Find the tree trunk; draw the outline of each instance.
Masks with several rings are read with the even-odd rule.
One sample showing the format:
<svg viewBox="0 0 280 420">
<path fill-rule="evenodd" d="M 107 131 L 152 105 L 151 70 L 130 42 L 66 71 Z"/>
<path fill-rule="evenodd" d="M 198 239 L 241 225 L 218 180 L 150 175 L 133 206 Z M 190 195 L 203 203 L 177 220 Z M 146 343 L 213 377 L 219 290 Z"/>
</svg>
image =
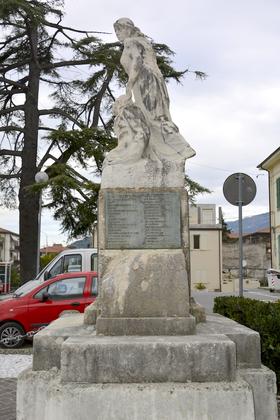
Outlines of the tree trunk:
<svg viewBox="0 0 280 420">
<path fill-rule="evenodd" d="M 29 67 L 29 75 L 28 90 L 26 94 L 26 99 L 24 107 L 25 129 L 24 144 L 22 154 L 22 173 L 19 194 L 19 209 L 20 219 L 19 223 L 20 239 L 20 274 L 22 283 L 35 278 L 37 269 L 38 233 L 39 195 L 28 189 L 35 181 L 35 175 L 37 171 L 38 128 L 39 122 L 38 104 L 40 68 L 37 59 L 37 46 L 38 38 L 36 26 L 30 27 L 29 36 L 32 52 L 32 58 Z"/>
</svg>

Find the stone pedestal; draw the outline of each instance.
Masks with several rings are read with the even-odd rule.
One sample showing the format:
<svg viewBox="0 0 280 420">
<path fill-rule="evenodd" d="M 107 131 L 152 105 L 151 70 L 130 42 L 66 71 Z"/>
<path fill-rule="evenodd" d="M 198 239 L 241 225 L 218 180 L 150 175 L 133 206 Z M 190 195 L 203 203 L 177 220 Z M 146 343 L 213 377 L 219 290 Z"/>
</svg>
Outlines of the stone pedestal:
<svg viewBox="0 0 280 420">
<path fill-rule="evenodd" d="M 17 420 L 39 419 L 44 420 L 86 420 L 90 419 L 97 420 L 213 420 L 277 420 L 275 373 L 261 365 L 259 334 L 219 315 L 208 316 L 206 322 L 197 325 L 197 335 L 179 336 L 125 336 L 115 337 L 96 335 L 93 326 L 84 325 L 84 315 L 75 315 L 64 318 L 60 318 L 34 337 L 34 350 L 33 369 L 28 369 L 19 376 L 17 394 Z"/>
<path fill-rule="evenodd" d="M 190 315 L 188 271 L 186 254 L 188 250 L 187 199 L 186 191 L 181 188 L 148 188 L 140 187 L 131 189 L 119 188 L 102 189 L 99 198 L 99 254 L 100 294 L 98 300 L 98 304 L 101 314 L 97 320 L 97 334 L 110 335 L 186 335 L 195 333 L 195 318 Z"/>
</svg>

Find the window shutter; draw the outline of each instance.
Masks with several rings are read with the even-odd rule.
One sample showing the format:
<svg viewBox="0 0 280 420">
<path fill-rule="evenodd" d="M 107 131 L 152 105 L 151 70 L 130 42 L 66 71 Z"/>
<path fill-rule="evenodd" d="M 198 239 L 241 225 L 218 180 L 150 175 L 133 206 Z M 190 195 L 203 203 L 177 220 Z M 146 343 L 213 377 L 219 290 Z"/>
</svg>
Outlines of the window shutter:
<svg viewBox="0 0 280 420">
<path fill-rule="evenodd" d="M 276 188 L 277 204 L 277 209 L 280 209 L 280 179 L 279 177 L 276 181 Z"/>
</svg>

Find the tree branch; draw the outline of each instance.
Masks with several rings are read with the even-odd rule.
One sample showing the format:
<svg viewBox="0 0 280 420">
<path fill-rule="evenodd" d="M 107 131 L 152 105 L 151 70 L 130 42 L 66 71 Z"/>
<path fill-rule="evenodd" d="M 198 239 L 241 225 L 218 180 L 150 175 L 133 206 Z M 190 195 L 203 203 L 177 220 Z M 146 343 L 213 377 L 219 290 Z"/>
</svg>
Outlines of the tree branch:
<svg viewBox="0 0 280 420">
<path fill-rule="evenodd" d="M 16 156 L 20 157 L 22 156 L 22 152 L 21 151 L 5 149 L 0 149 L 0 156 L 7 156 L 5 155 L 12 156 Z"/>
<path fill-rule="evenodd" d="M 15 131 L 24 132 L 24 128 L 17 126 L 3 126 L 5 127 L 0 127 L 0 132 L 6 131 L 4 132 Z"/>
<path fill-rule="evenodd" d="M 85 127 L 84 126 L 84 124 L 80 122 L 72 116 L 70 115 L 66 112 L 61 109 L 57 108 L 52 108 L 54 109 L 47 109 L 41 110 L 39 111 L 39 115 L 50 115 L 55 114 L 63 116 L 76 124 L 81 128 Z"/>
<path fill-rule="evenodd" d="M 106 34 L 110 35 L 112 33 L 105 32 L 93 31 L 77 30 L 70 27 L 62 26 L 64 25 L 55 24 L 51 22 L 44 20 L 43 23 L 47 26 L 55 28 L 62 30 L 66 30 L 78 33 L 87 34 L 95 33 L 96 34 Z"/>
<path fill-rule="evenodd" d="M 22 105 L 18 106 L 13 106 L 15 107 L 0 110 L 0 116 L 1 116 L 17 111 L 24 111 L 24 106 Z"/>
</svg>

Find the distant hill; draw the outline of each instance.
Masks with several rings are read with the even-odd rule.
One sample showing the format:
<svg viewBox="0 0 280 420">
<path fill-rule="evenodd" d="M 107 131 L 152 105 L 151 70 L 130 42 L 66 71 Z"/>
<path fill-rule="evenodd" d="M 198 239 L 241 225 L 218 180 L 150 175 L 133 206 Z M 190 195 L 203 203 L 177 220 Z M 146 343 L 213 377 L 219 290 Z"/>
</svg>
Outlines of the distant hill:
<svg viewBox="0 0 280 420">
<path fill-rule="evenodd" d="M 243 233 L 247 233 L 254 232 L 261 229 L 268 228 L 269 228 L 269 212 L 261 214 L 243 218 Z M 227 224 L 232 233 L 238 233 L 239 228 L 238 225 L 238 220 L 236 221 L 226 221 Z"/>
</svg>

